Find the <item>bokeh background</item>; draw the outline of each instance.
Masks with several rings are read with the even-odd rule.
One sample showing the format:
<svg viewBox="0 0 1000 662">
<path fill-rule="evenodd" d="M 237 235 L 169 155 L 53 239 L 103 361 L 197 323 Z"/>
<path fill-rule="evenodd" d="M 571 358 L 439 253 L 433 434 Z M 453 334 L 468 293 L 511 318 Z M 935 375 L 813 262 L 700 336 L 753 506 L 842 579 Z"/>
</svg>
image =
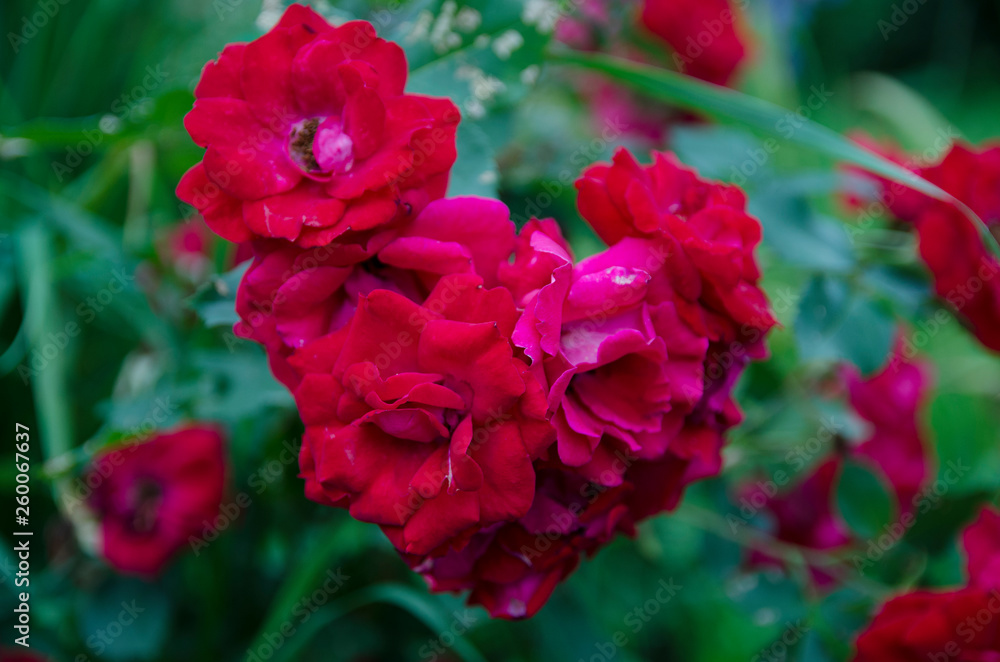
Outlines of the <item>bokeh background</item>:
<svg viewBox="0 0 1000 662">
<path fill-rule="evenodd" d="M 452 193 L 500 195 L 520 224 L 532 215 L 556 217 L 580 258 L 600 248 L 576 212 L 572 181 L 586 164 L 609 158 L 616 145 L 672 150 L 704 175 L 742 184 L 765 231 L 759 257 L 782 328 L 771 334 L 772 358 L 749 369 L 738 386 L 747 421 L 731 435 L 723 475 L 692 487 L 679 510 L 643 524 L 636 540 L 621 539 L 581 567 L 537 616 L 526 622 L 493 621 L 455 596 L 431 595 L 375 528 L 305 500 L 292 453 L 303 431 L 290 396 L 269 374 L 262 349 L 231 334 L 232 300 L 242 255 L 208 231 L 173 194 L 178 178 L 201 157 L 182 126 L 201 67 L 229 42 L 252 40 L 278 18 L 281 2 L 250 0 L 4 0 L 0 10 L 0 378 L 3 401 L 1 492 L 13 511 L 13 429 L 16 421 L 32 429 L 32 646 L 54 660 L 586 660 L 846 660 L 855 634 L 882 600 L 904 588 L 960 584 L 962 566 L 955 534 L 1000 487 L 1000 365 L 953 319 L 918 345 L 934 376 L 919 417 L 942 477 L 950 462 L 970 467 L 934 497 L 933 508 L 861 574 L 850 560 L 890 522 L 885 485 L 865 474 L 835 495 L 836 509 L 859 539 L 855 548 L 818 555 L 774 542 L 768 512 L 755 512 L 734 530 L 726 516 L 740 516 L 740 486 L 770 476 L 803 448 L 810 467 L 867 433 L 830 378 L 846 362 L 870 374 L 884 364 L 901 319 L 917 330 L 938 311 L 911 236 L 878 217 L 871 223 L 843 203 L 842 192 L 855 185 L 838 165 L 792 134 L 764 159 L 755 159 L 767 137 L 735 122 L 716 124 L 554 60 L 545 2 L 318 2 L 313 5 L 330 19 L 367 18 L 409 53 L 412 91 L 452 97 L 464 112 Z M 935 162 L 956 136 L 975 143 L 1000 135 L 1000 2 L 993 0 L 753 0 L 741 4 L 752 53 L 732 87 L 844 133 L 863 130 Z M 61 514 L 54 486 L 70 478 L 99 446 L 153 424 L 161 428 L 186 419 L 218 421 L 228 430 L 230 467 L 226 504 L 244 501 L 205 548 L 184 551 L 155 582 L 120 576 L 89 552 L 78 526 Z M 669 67 L 670 57 L 635 25 L 636 3 L 612 3 L 610 21 L 588 25 L 584 4 L 567 3 L 556 16 L 580 16 L 594 49 L 618 52 L 620 42 Z M 0 527 L 0 647 L 13 640 L 14 564 L 10 527 Z M 430 37 L 436 16 L 476 8 L 481 20 L 454 26 L 457 41 L 442 46 Z M 109 644 L 94 636 L 119 618 L 124 600 L 145 610 Z M 816 562 L 847 568 L 834 586 L 817 587 L 807 566 Z M 753 552 L 782 559 L 782 568 L 749 564 Z M 834 439 L 815 441 L 830 419 L 840 421 Z M 488 47 L 503 36 L 512 53 L 505 59 Z M 656 598 L 662 582 L 678 587 L 669 601 Z M 316 598 L 330 573 L 346 579 Z M 289 622 L 294 634 L 269 641 Z M 59 335 L 73 321 L 80 334 Z"/>
</svg>

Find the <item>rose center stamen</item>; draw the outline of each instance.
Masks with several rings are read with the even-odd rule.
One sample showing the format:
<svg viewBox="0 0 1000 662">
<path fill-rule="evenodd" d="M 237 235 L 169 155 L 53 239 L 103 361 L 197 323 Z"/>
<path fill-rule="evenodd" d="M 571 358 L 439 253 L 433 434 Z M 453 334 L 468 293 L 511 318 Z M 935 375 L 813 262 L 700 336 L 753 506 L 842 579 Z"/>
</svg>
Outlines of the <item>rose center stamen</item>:
<svg viewBox="0 0 1000 662">
<path fill-rule="evenodd" d="M 289 152 L 295 162 L 301 167 L 308 171 L 317 171 L 321 169 L 315 157 L 313 150 L 314 139 L 320 123 L 318 119 L 313 118 L 305 121 L 293 127 L 289 142 Z"/>
</svg>

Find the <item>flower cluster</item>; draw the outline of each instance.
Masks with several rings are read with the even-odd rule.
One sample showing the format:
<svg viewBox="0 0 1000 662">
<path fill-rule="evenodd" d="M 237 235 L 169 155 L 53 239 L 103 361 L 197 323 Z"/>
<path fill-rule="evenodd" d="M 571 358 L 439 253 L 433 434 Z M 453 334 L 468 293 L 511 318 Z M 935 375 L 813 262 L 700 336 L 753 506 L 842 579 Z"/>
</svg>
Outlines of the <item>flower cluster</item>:
<svg viewBox="0 0 1000 662">
<path fill-rule="evenodd" d="M 996 552 L 1000 545 L 1000 513 L 988 508 L 981 511 L 976 521 L 962 533 L 967 562 L 968 582 L 966 586 L 949 591 L 918 590 L 889 600 L 857 640 L 855 662 L 891 660 L 901 662 L 915 662 L 925 660 L 994 660 L 1000 658 L 1000 630 L 996 626 L 1000 611 L 1000 555 Z"/>
<path fill-rule="evenodd" d="M 354 23 L 332 30 L 309 10 L 293 6 L 273 31 L 247 46 L 230 46 L 206 68 L 189 124 L 196 140 L 209 146 L 205 159 L 178 187 L 184 198 L 193 182 L 241 153 L 227 149 L 251 138 L 258 126 L 207 114 L 198 104 L 225 91 L 227 109 L 249 104 L 249 115 L 295 102 L 297 126 L 243 166 L 267 183 L 228 191 L 225 219 L 212 226 L 236 240 L 253 238 L 254 259 L 238 288 L 236 333 L 265 346 L 274 375 L 293 392 L 305 429 L 299 464 L 307 497 L 379 526 L 408 564 L 440 591 L 470 590 L 470 600 L 505 618 L 531 617 L 584 556 L 647 516 L 676 507 L 686 484 L 720 471 L 723 434 L 741 419 L 731 389 L 747 362 L 765 355 L 764 338 L 773 324 L 753 253 L 761 234 L 739 189 L 703 180 L 665 153 L 644 167 L 622 149 L 610 164 L 593 165 L 578 181 L 580 212 L 610 247 L 577 262 L 554 220 L 531 219 L 517 234 L 505 204 L 493 199 L 442 196 L 455 149 L 447 102 L 404 95 L 405 62 L 397 48 L 375 38 L 353 58 L 338 59 L 367 28 Z M 439 151 L 408 177 L 360 177 L 408 152 L 426 131 L 443 136 Z M 355 133 L 350 107 L 355 94 L 386 107 L 384 129 Z M 396 125 L 389 120 L 395 107 L 429 109 Z M 392 215 L 370 215 L 386 199 L 393 202 Z"/>
<path fill-rule="evenodd" d="M 993 351 L 1000 351 L 1000 263 L 985 245 L 974 224 L 954 205 L 933 199 L 880 178 L 876 178 L 883 201 L 893 216 L 913 226 L 918 236 L 920 254 L 933 276 L 935 290 L 965 321 L 982 344 Z M 939 163 L 932 165 L 913 165 L 900 152 L 862 139 L 865 146 L 907 167 L 967 205 L 987 224 L 995 236 L 1000 230 L 1000 144 L 976 149 L 959 143 L 954 145 Z"/>
</svg>

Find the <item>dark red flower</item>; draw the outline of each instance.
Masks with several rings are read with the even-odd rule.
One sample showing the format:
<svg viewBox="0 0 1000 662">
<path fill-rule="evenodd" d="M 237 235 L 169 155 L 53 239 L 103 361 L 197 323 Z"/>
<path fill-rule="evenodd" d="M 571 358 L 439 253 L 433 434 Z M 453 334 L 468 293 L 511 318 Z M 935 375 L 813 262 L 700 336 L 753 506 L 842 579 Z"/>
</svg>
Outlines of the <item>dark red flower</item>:
<svg viewBox="0 0 1000 662">
<path fill-rule="evenodd" d="M 857 639 L 855 662 L 926 662 L 930 661 L 983 662 L 995 662 L 1000 659 L 1000 591 L 977 588 L 968 588 L 950 592 L 919 591 L 895 598 L 886 603 L 868 627 Z"/>
<path fill-rule="evenodd" d="M 511 619 L 530 618 L 545 604 L 558 584 L 567 578 L 578 565 L 582 555 L 592 555 L 619 532 L 634 534 L 632 517 L 623 499 L 633 487 L 627 484 L 608 490 L 602 489 L 569 472 L 547 469 L 538 472 L 534 499 L 528 512 L 516 522 L 496 524 L 479 532 L 462 548 L 437 557 L 408 555 L 404 557 L 412 568 L 424 576 L 433 590 L 456 592 L 469 590 L 469 604 L 481 604 L 495 617 Z"/>
<path fill-rule="evenodd" d="M 524 516 L 533 501 L 535 477 L 532 462 L 551 444 L 553 433 L 545 418 L 545 395 L 522 361 L 515 357 L 509 340 L 517 315 L 509 292 L 505 288 L 485 289 L 482 278 L 471 273 L 443 277 L 422 305 L 388 290 L 375 290 L 361 298 L 349 325 L 298 350 L 290 361 L 304 377 L 294 393 L 306 430 L 300 463 L 310 497 L 332 505 L 347 505 L 355 518 L 379 524 L 400 551 L 424 555 L 461 543 L 480 528 Z"/>
<path fill-rule="evenodd" d="M 964 530 L 963 543 L 968 560 L 969 586 L 948 592 L 915 591 L 889 600 L 857 640 L 855 662 L 922 662 L 926 661 L 993 662 L 1000 660 L 1000 514 L 989 508 L 984 508 L 975 522 Z"/>
<path fill-rule="evenodd" d="M 761 502 L 775 520 L 774 537 L 784 542 L 809 549 L 822 550 L 841 548 L 854 541 L 851 532 L 835 508 L 834 501 L 844 459 L 849 458 L 862 461 L 885 480 L 895 496 L 898 516 L 918 510 L 931 463 L 931 446 L 926 442 L 920 419 L 930 382 L 929 367 L 924 362 L 907 360 L 901 352 L 899 343 L 882 371 L 864 379 L 852 365 L 840 369 L 841 382 L 847 393 L 850 406 L 858 416 L 869 424 L 870 432 L 866 439 L 856 446 L 841 449 L 829 430 L 830 455 L 788 490 L 776 496 L 765 493 L 759 484 L 741 491 L 744 500 L 755 507 Z M 813 568 L 813 576 L 820 585 L 830 584 L 833 578 L 821 569 Z M 763 554 L 753 554 L 751 561 L 780 566 L 778 561 Z"/>
<path fill-rule="evenodd" d="M 352 319 L 359 297 L 379 289 L 395 292 L 419 304 L 423 302 L 442 276 L 455 273 L 477 273 L 489 287 L 496 286 L 498 266 L 508 258 L 514 243 L 514 228 L 507 208 L 498 201 L 467 197 L 432 201 L 419 216 L 396 231 L 377 234 L 365 244 L 331 244 L 307 249 L 277 240 L 254 242 L 255 259 L 240 284 L 236 306 L 242 320 L 233 327 L 238 336 L 253 339 L 267 348 L 272 370 L 279 380 L 293 390 L 300 377 L 286 362 L 293 351 L 312 341 L 345 327 Z"/>
<path fill-rule="evenodd" d="M 589 167 L 577 182 L 579 211 L 602 239 L 614 248 L 600 262 L 639 266 L 652 260 L 660 265 L 649 287 L 656 303 L 669 300 L 675 304 L 678 316 L 697 334 L 716 342 L 746 341 L 745 335 L 758 339 L 776 323 L 769 310 L 765 295 L 757 284 L 760 274 L 753 252 L 761 238 L 760 223 L 745 212 L 746 197 L 739 188 L 702 179 L 693 170 L 683 167 L 673 155 L 654 152 L 654 164 L 641 166 L 626 149 L 618 149 L 611 164 L 601 163 Z M 620 247 L 616 245 L 625 238 L 633 239 Z"/>
<path fill-rule="evenodd" d="M 898 343 L 896 348 L 883 370 L 865 379 L 853 366 L 845 366 L 842 372 L 842 379 L 847 386 L 851 408 L 871 426 L 871 434 L 851 452 L 855 457 L 864 458 L 886 478 L 894 491 L 901 515 L 916 510 L 922 489 L 930 473 L 932 445 L 928 443 L 920 420 L 931 382 L 929 365 L 919 360 L 905 359 L 902 344 Z"/>
<path fill-rule="evenodd" d="M 217 516 L 224 489 L 226 466 L 223 436 L 217 428 L 201 425 L 191 425 L 155 435 L 147 441 L 106 449 L 96 456 L 84 480 L 92 490 L 87 503 L 100 522 L 100 552 L 111 565 L 121 572 L 148 576 L 157 574 L 174 554 L 189 543 L 189 536 L 200 536 L 205 526 Z"/>
<path fill-rule="evenodd" d="M 745 198 L 738 189 L 700 179 L 669 155 L 656 153 L 653 165 L 640 166 L 626 150 L 618 150 L 612 163 L 590 167 L 577 182 L 581 214 L 612 247 L 575 265 L 550 228 L 526 225 L 511 271 L 526 274 L 523 264 L 550 265 L 551 279 L 537 279 L 538 290 L 521 295 L 525 310 L 513 338 L 532 361 L 532 369 L 548 390 L 561 461 L 601 484 L 614 485 L 622 479 L 612 468 L 623 456 L 654 462 L 670 457 L 690 461 L 688 480 L 714 474 L 720 468 L 721 433 L 741 420 L 731 389 L 748 360 L 765 356 L 764 336 L 775 323 L 762 290 L 753 251 L 760 238 L 760 224 L 744 211 Z"/>
<path fill-rule="evenodd" d="M 1000 262 L 985 245 L 974 223 L 953 205 L 933 199 L 873 176 L 891 213 L 899 219 L 913 224 L 919 238 L 919 250 L 933 277 L 935 291 L 963 319 L 983 345 L 992 350 L 1000 351 Z M 913 171 L 949 193 L 972 209 L 989 227 L 995 236 L 1000 236 L 1000 144 L 976 149 L 956 143 L 939 164 L 927 166 L 909 165 Z M 905 162 L 894 149 L 866 141 L 863 145 L 898 162 Z"/>
<path fill-rule="evenodd" d="M 976 521 L 964 530 L 962 540 L 967 559 L 967 565 L 970 584 L 992 588 L 1000 587 L 1000 513 L 990 508 L 983 508 Z"/>
<path fill-rule="evenodd" d="M 729 0 L 644 0 L 641 17 L 642 25 L 667 43 L 673 51 L 674 61 L 680 70 L 692 76 L 720 85 L 727 84 L 746 57 L 747 51 L 745 41 L 737 27 L 740 18 Z"/>
<path fill-rule="evenodd" d="M 399 221 L 445 193 L 449 170 L 455 159 L 455 130 L 461 115 L 449 100 L 404 94 L 408 66 L 401 47 L 378 38 L 372 25 L 356 20 L 334 28 L 311 9 L 292 4 L 274 29 L 250 43 L 226 45 L 218 60 L 207 64 L 195 92 L 196 101 L 184 124 L 197 144 L 207 148 L 204 160 L 189 170 L 176 188 L 179 197 L 199 210 L 213 230 L 228 240 L 239 242 L 259 237 L 291 240 L 305 247 L 362 240 L 370 233 Z"/>
<path fill-rule="evenodd" d="M 776 528 L 773 535 L 779 540 L 809 549 L 822 550 L 838 548 L 850 542 L 851 536 L 845 524 L 834 508 L 834 496 L 842 465 L 840 458 L 833 457 L 820 463 L 804 480 L 799 481 L 793 489 L 770 500 L 766 506 L 775 519 Z M 823 573 L 816 576 L 824 583 L 828 577 Z M 757 560 L 765 561 L 765 556 L 757 556 Z"/>
</svg>

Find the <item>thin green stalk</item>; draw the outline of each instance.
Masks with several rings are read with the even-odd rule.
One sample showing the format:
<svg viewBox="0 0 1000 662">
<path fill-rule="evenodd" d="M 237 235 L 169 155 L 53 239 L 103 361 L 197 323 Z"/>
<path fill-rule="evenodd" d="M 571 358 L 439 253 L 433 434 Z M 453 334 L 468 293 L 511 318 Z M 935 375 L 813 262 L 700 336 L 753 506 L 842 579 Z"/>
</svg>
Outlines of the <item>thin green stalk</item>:
<svg viewBox="0 0 1000 662">
<path fill-rule="evenodd" d="M 1000 246 L 986 224 L 964 203 L 935 185 L 903 167 L 862 147 L 838 133 L 789 110 L 731 89 L 703 82 L 675 72 L 606 55 L 580 52 L 562 48 L 552 48 L 548 55 L 554 63 L 576 66 L 603 73 L 644 93 L 686 109 L 747 126 L 824 154 L 840 162 L 852 164 L 956 207 L 975 224 L 983 240 L 996 259 L 1000 260 Z"/>
</svg>

